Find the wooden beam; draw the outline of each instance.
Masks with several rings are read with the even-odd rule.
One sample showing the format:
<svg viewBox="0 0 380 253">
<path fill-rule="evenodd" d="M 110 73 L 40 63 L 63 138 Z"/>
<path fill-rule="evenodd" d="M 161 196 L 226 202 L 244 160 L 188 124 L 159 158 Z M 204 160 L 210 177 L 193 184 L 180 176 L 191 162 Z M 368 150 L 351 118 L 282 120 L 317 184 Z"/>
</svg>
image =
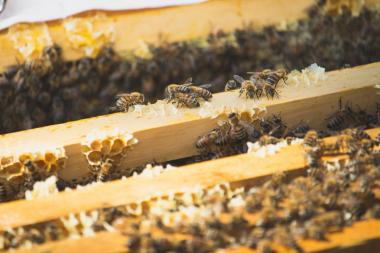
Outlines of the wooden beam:
<svg viewBox="0 0 380 253">
<path fill-rule="evenodd" d="M 197 154 L 194 144 L 199 136 L 214 128 L 218 119 L 209 117 L 203 118 L 198 114 L 203 107 L 194 109 L 180 109 L 180 114 L 174 115 L 151 117 L 140 117 L 135 113 L 118 113 L 24 131 L 4 135 L 0 135 L 0 157 L 16 153 L 27 152 L 38 147 L 51 146 L 64 147 L 69 158 L 66 168 L 60 172 L 60 177 L 67 179 L 80 178 L 88 173 L 87 162 L 80 151 L 81 143 L 90 130 L 98 130 L 109 134 L 116 126 L 119 130 L 133 133 L 139 141 L 127 155 L 122 164 L 125 168 L 138 166 L 153 161 L 159 162 L 189 157 Z M 267 108 L 268 113 L 280 113 L 290 128 L 302 119 L 307 120 L 313 128 L 320 128 L 326 123 L 322 120 L 338 108 L 338 100 L 341 96 L 344 101 L 350 101 L 373 112 L 375 102 L 379 100 L 373 87 L 376 83 L 380 83 L 380 62 L 352 68 L 328 72 L 327 79 L 309 87 L 287 87 L 281 90 L 281 98 L 274 100 L 263 99 L 259 101 L 249 100 L 238 97 L 237 91 L 215 94 L 209 106 L 221 110 L 225 108 L 253 108 L 259 106 Z"/>
<path fill-rule="evenodd" d="M 205 188 L 225 182 L 238 186 L 243 185 L 258 184 L 269 178 L 272 174 L 278 171 L 285 171 L 294 176 L 305 173 L 305 151 L 301 145 L 291 145 L 283 148 L 269 159 L 255 156 L 249 153 L 185 166 L 172 170 L 166 171 L 154 177 L 145 177 L 141 176 L 100 184 L 84 189 L 67 192 L 63 192 L 43 198 L 30 201 L 22 200 L 6 203 L 0 205 L 0 231 L 7 228 L 33 224 L 58 218 L 73 213 L 101 208 L 137 203 L 148 200 L 154 197 L 166 196 L 170 193 L 182 192 L 193 189 L 197 185 Z M 380 133 L 380 127 L 367 131 L 373 137 Z M 331 137 L 326 141 L 334 141 L 336 137 Z"/>
<path fill-rule="evenodd" d="M 294 21 L 305 17 L 306 14 L 304 10 L 313 4 L 315 0 L 294 0 L 290 6 L 286 0 L 275 0 L 270 2 L 263 0 L 211 0 L 200 4 L 154 9 L 148 9 L 129 11 L 99 12 L 107 14 L 109 20 L 113 23 L 115 31 L 115 36 L 114 45 L 116 50 L 122 52 L 138 49 L 139 45 L 142 41 L 158 45 L 162 37 L 168 42 L 174 42 L 188 40 L 205 37 L 215 30 L 222 30 L 228 32 L 242 27 L 251 23 L 257 27 L 279 23 L 285 21 Z M 53 21 L 51 22 L 46 22 L 52 41 L 62 46 L 65 55 L 65 59 L 70 60 L 77 59 L 84 56 L 83 52 L 77 48 L 72 46 L 67 39 L 63 25 L 61 21 Z M 17 52 L 7 35 L 7 29 L 0 33 L 0 44 L 3 48 L 0 52 L 0 69 L 12 64 L 16 64 L 16 58 L 19 62 L 23 61 L 22 57 Z M 96 12 L 87 12 L 74 16 L 88 19 Z"/>
<path fill-rule="evenodd" d="M 354 223 L 352 227 L 347 227 L 341 232 L 327 234 L 327 241 L 300 240 L 299 245 L 304 249 L 306 253 L 326 252 L 337 253 L 352 253 L 356 252 L 367 253 L 380 252 L 380 220 L 366 220 Z M 49 252 L 54 253 L 79 252 L 105 253 L 124 252 L 126 249 L 125 245 L 127 241 L 126 237 L 117 232 L 100 232 L 91 237 L 86 237 L 75 240 L 63 240 L 55 242 L 49 242 L 45 244 L 27 249 L 16 250 L 15 253 Z M 228 249 L 223 252 L 230 253 L 254 253 L 258 251 L 247 248 Z M 282 253 L 289 252 L 288 249 L 281 248 L 275 252 Z"/>
</svg>

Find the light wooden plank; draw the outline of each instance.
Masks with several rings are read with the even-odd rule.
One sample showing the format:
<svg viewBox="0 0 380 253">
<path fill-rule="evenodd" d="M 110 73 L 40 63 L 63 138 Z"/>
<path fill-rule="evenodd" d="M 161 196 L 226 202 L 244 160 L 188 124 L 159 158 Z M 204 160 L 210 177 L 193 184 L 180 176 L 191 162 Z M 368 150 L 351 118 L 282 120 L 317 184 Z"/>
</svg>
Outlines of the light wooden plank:
<svg viewBox="0 0 380 253">
<path fill-rule="evenodd" d="M 172 170 L 166 171 L 161 174 L 151 178 L 143 177 L 135 177 L 101 184 L 85 189 L 68 192 L 63 192 L 47 197 L 30 201 L 22 200 L 6 203 L 0 205 L 0 231 L 12 227 L 16 227 L 50 220 L 73 213 L 100 208 L 116 206 L 139 202 L 155 197 L 163 196 L 175 192 L 182 192 L 195 186 L 208 187 L 225 182 L 238 186 L 243 185 L 258 184 L 262 182 L 275 172 L 280 171 L 285 171 L 294 176 L 305 173 L 305 151 L 301 145 L 291 145 L 283 148 L 269 159 L 255 156 L 251 154 L 244 154 L 185 166 Z M 373 137 L 380 133 L 380 127 L 367 131 Z M 330 137 L 326 141 L 334 141 L 336 137 Z"/>
<path fill-rule="evenodd" d="M 366 220 L 355 223 L 352 227 L 346 227 L 342 232 L 327 234 L 327 241 L 301 240 L 300 239 L 299 244 L 305 251 L 305 253 L 327 252 L 336 253 L 340 252 L 345 253 L 354 253 L 354 252 L 369 253 L 380 252 L 380 220 Z M 15 253 L 47 252 L 54 253 L 79 252 L 105 253 L 124 252 L 126 249 L 125 245 L 127 241 L 126 237 L 117 232 L 102 232 L 95 235 L 96 236 L 82 238 L 78 240 L 63 240 L 55 242 L 51 242 L 26 250 L 24 249 L 16 250 Z M 233 249 L 225 250 L 226 253 L 254 253 L 258 251 L 247 248 L 239 248 L 237 249 Z M 289 252 L 289 249 L 280 248 L 275 252 L 282 253 Z"/>
<path fill-rule="evenodd" d="M 117 51 L 124 52 L 128 50 L 134 50 L 139 47 L 141 41 L 158 45 L 162 36 L 168 42 L 174 42 L 199 38 L 208 36 L 212 31 L 221 30 L 228 32 L 242 27 L 247 24 L 251 23 L 257 27 L 279 23 L 283 21 L 294 21 L 306 16 L 305 9 L 311 6 L 315 2 L 312 0 L 294 0 L 290 6 L 286 0 L 277 0 L 269 2 L 265 0 L 212 0 L 204 3 L 177 7 L 172 7 L 156 9 L 148 9 L 133 11 L 99 12 L 108 14 L 109 19 L 113 21 L 115 29 L 115 39 L 114 44 Z M 47 22 L 48 28 L 52 41 L 62 46 L 67 60 L 77 59 L 84 56 L 82 52 L 76 48 L 72 47 L 66 38 L 64 29 L 61 21 Z M 7 30 L 0 32 L 0 44 L 2 49 L 0 52 L 0 69 L 12 64 L 16 64 L 16 58 L 19 62 L 23 61 L 22 57 L 17 53 L 7 35 Z M 87 12 L 76 16 L 89 18 L 95 12 Z"/>
<path fill-rule="evenodd" d="M 80 144 L 90 130 L 98 130 L 108 133 L 116 126 L 119 130 L 134 133 L 139 142 L 127 156 L 122 165 L 126 167 L 132 167 L 154 161 L 160 162 L 188 157 L 198 154 L 194 144 L 198 137 L 215 127 L 217 119 L 199 117 L 200 108 L 195 109 L 180 109 L 182 115 L 172 115 L 161 117 L 139 117 L 134 113 L 119 113 L 39 128 L 4 135 L 0 135 L 0 156 L 15 153 L 26 152 L 39 146 L 64 146 L 68 157 L 67 169 L 62 170 L 60 176 L 65 179 L 70 179 L 82 176 L 88 173 L 86 160 L 80 151 Z M 209 104 L 215 108 L 231 107 L 236 108 L 252 108 L 258 106 L 266 106 L 268 114 L 280 112 L 289 127 L 298 123 L 301 119 L 308 120 L 311 126 L 315 128 L 320 128 L 325 124 L 324 119 L 338 108 L 338 100 L 341 96 L 344 101 L 350 101 L 373 112 L 375 102 L 379 100 L 373 87 L 376 83 L 380 83 L 380 62 L 351 68 L 328 72 L 326 80 L 319 81 L 316 85 L 304 88 L 300 87 L 287 87 L 281 91 L 281 99 L 271 100 L 263 99 L 259 101 L 249 100 L 238 97 L 238 91 L 217 93 Z"/>
</svg>

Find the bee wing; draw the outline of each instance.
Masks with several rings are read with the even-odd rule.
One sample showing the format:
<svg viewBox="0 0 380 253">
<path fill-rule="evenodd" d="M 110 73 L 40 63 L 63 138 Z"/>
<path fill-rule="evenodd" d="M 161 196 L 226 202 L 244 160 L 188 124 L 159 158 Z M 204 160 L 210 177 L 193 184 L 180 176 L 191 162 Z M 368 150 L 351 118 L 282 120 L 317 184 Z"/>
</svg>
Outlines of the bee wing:
<svg viewBox="0 0 380 253">
<path fill-rule="evenodd" d="M 192 84 L 192 77 L 190 77 L 186 79 L 183 83 L 183 85 L 188 86 Z"/>
<path fill-rule="evenodd" d="M 233 75 L 233 77 L 237 82 L 242 83 L 246 80 L 242 77 L 238 75 Z"/>
<path fill-rule="evenodd" d="M 199 87 L 210 91 L 213 86 L 213 84 L 203 84 L 199 86 Z"/>
<path fill-rule="evenodd" d="M 128 95 L 128 93 L 121 93 L 119 94 L 118 94 L 114 97 L 118 98 L 123 97 Z"/>
</svg>

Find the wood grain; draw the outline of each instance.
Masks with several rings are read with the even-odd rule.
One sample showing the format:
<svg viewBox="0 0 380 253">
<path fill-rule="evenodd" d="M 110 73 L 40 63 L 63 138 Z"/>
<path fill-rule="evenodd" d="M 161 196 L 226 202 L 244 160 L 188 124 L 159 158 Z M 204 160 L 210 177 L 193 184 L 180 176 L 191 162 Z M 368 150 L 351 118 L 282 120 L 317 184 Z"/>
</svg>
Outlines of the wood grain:
<svg viewBox="0 0 380 253">
<path fill-rule="evenodd" d="M 50 220 L 73 213 L 100 208 L 117 206 L 132 203 L 138 203 L 156 197 L 165 196 L 171 193 L 183 192 L 198 186 L 206 188 L 225 182 L 229 182 L 235 186 L 259 184 L 278 171 L 286 171 L 290 175 L 299 175 L 305 173 L 305 153 L 301 145 L 286 146 L 273 156 L 267 157 L 257 157 L 249 153 L 210 161 L 193 164 L 166 171 L 154 177 L 145 177 L 139 176 L 97 185 L 84 189 L 67 192 L 63 192 L 43 198 L 30 201 L 22 200 L 5 203 L 0 205 L 0 231 L 12 227 L 16 227 Z M 380 133 L 380 127 L 367 131 L 373 137 Z M 330 137 L 327 141 L 334 141 L 335 137 Z"/>
<path fill-rule="evenodd" d="M 357 252 L 366 253 L 380 252 L 380 220 L 366 220 L 357 222 L 351 227 L 347 227 L 341 232 L 327 234 L 327 241 L 301 240 L 298 241 L 299 245 L 304 249 L 306 253 L 340 253 L 353 253 Z M 56 242 L 51 242 L 25 250 L 16 250 L 15 253 L 49 252 L 54 253 L 79 252 L 106 253 L 125 252 L 126 237 L 117 232 L 100 232 L 91 237 L 80 238 L 79 240 L 64 240 Z M 255 253 L 258 251 L 247 248 L 228 249 L 223 252 L 230 253 Z M 282 248 L 278 248 L 277 253 L 293 252 L 288 249 Z"/>
<path fill-rule="evenodd" d="M 192 109 L 180 109 L 180 114 L 174 115 L 151 117 L 140 117 L 134 113 L 116 113 L 103 116 L 23 131 L 4 135 L 0 135 L 0 157 L 17 153 L 27 152 L 37 147 L 56 146 L 65 148 L 68 158 L 67 168 L 61 171 L 60 176 L 65 179 L 72 179 L 88 174 L 87 163 L 80 151 L 80 144 L 91 130 L 98 130 L 109 134 L 114 128 L 133 133 L 139 141 L 127 155 L 123 162 L 122 166 L 127 167 L 139 166 L 154 161 L 160 162 L 193 156 L 197 154 L 194 144 L 199 136 L 207 132 L 216 126 L 217 118 L 203 118 L 198 114 L 204 105 L 200 108 Z M 327 79 L 309 87 L 287 87 L 281 90 L 281 98 L 274 100 L 261 99 L 260 101 L 248 100 L 238 97 L 237 91 L 219 93 L 215 94 L 210 104 L 213 108 L 253 108 L 258 106 L 266 107 L 268 114 L 280 113 L 289 127 L 295 126 L 301 119 L 308 121 L 313 128 L 320 128 L 327 122 L 323 121 L 333 112 L 337 110 L 339 97 L 342 97 L 343 101 L 350 101 L 373 113 L 375 102 L 379 100 L 373 86 L 380 82 L 380 62 L 347 69 L 344 69 L 327 73 Z"/>
<path fill-rule="evenodd" d="M 293 0 L 292 5 L 288 5 L 287 0 L 275 0 L 269 2 L 265 0 L 212 0 L 200 4 L 154 9 L 147 9 L 131 11 L 116 11 L 110 12 L 102 11 L 97 13 L 105 13 L 114 24 L 115 32 L 115 38 L 114 45 L 116 50 L 120 52 L 137 49 L 142 41 L 153 44 L 158 45 L 163 38 L 168 42 L 174 42 L 188 40 L 205 37 L 214 31 L 221 30 L 228 32 L 242 27 L 250 23 L 257 27 L 279 23 L 285 21 L 294 21 L 306 16 L 304 10 L 312 5 L 313 0 Z M 77 48 L 73 47 L 67 40 L 63 26 L 61 21 L 47 22 L 48 28 L 52 41 L 62 46 L 65 59 L 72 60 L 77 59 L 84 56 L 83 52 Z M 21 55 L 15 50 L 14 46 L 7 36 L 7 30 L 3 30 L 0 34 L 0 43 L 1 47 L 0 56 L 0 69 L 16 63 L 16 60 L 23 62 Z M 93 15 L 96 11 L 91 11 L 74 16 L 87 18 Z"/>
</svg>

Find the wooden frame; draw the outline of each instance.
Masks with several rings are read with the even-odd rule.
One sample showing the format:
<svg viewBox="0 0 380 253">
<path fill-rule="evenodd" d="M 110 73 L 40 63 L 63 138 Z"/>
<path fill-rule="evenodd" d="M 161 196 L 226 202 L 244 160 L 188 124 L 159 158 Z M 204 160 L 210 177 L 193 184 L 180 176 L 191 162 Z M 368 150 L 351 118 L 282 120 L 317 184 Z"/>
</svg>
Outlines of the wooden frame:
<svg viewBox="0 0 380 253">
<path fill-rule="evenodd" d="M 350 253 L 360 252 L 363 253 L 370 253 L 377 252 L 380 248 L 380 229 L 379 231 L 380 223 L 379 219 L 356 222 L 352 227 L 346 227 L 342 232 L 329 234 L 327 236 L 327 241 L 319 241 L 303 240 L 299 242 L 300 246 L 304 248 L 306 253 L 319 252 Z M 77 252 L 107 253 L 122 252 L 126 250 L 125 243 L 126 245 L 127 238 L 119 233 L 115 232 L 102 232 L 90 237 L 85 237 L 78 240 L 65 240 L 47 243 L 30 249 L 21 249 L 14 252 L 19 253 L 47 252 L 54 253 Z M 237 249 L 233 249 L 225 250 L 226 253 L 254 253 L 258 251 L 247 248 L 239 248 Z M 278 253 L 290 252 L 282 248 Z"/>
<path fill-rule="evenodd" d="M 227 181 L 235 186 L 251 184 L 260 184 L 276 171 L 285 171 L 292 175 L 299 175 L 305 173 L 305 152 L 300 144 L 288 146 L 282 149 L 270 159 L 255 156 L 249 153 L 210 161 L 183 166 L 173 170 L 166 171 L 154 177 L 147 177 L 139 176 L 96 185 L 85 189 L 60 193 L 31 201 L 25 200 L 14 201 L 0 205 L 0 231 L 7 228 L 33 224 L 53 219 L 73 213 L 101 208 L 137 203 L 150 200 L 155 197 L 165 196 L 170 193 L 182 192 L 191 189 L 196 186 L 207 188 Z M 367 132 L 374 137 L 380 133 L 380 127 Z M 330 137 L 327 141 L 334 141 L 336 137 Z M 140 186 L 144 186 L 142 190 L 136 191 Z"/>
<path fill-rule="evenodd" d="M 159 44 L 162 37 L 168 42 L 174 42 L 194 39 L 208 36 L 212 32 L 218 30 L 229 32 L 251 23 L 257 27 L 261 27 L 265 25 L 276 24 L 286 21 L 294 21 L 306 16 L 304 10 L 313 4 L 314 0 L 293 0 L 292 6 L 285 0 L 277 0 L 269 2 L 264 0 L 211 0 L 201 4 L 132 11 L 100 12 L 106 13 L 112 23 L 114 24 L 116 37 L 114 43 L 115 49 L 120 52 L 138 49 L 141 42 Z M 52 41 L 62 46 L 65 59 L 70 60 L 77 59 L 84 56 L 83 52 L 70 45 L 66 38 L 64 28 L 61 21 L 46 22 Z M 20 62 L 24 61 L 18 53 L 7 36 L 7 29 L 0 33 L 0 44 L 2 49 L 0 53 L 0 69 L 12 64 L 16 64 L 16 59 Z M 93 10 L 92 12 L 83 13 L 74 16 L 87 18 L 94 14 Z"/>
<path fill-rule="evenodd" d="M 160 162 L 173 160 L 192 156 L 197 154 L 194 144 L 198 137 L 215 127 L 218 118 L 207 117 L 203 118 L 198 114 L 203 107 L 195 109 L 180 109 L 180 115 L 172 115 L 161 117 L 140 117 L 135 113 L 118 113 L 56 125 L 13 133 L 0 136 L 0 157 L 12 154 L 26 152 L 36 146 L 49 146 L 64 147 L 69 158 L 66 168 L 60 172 L 60 177 L 67 179 L 80 178 L 88 173 L 87 162 L 81 152 L 81 142 L 85 140 L 86 134 L 93 130 L 99 130 L 106 133 L 112 132 L 115 127 L 122 131 L 126 131 L 133 134 L 139 141 L 127 155 L 122 164 L 125 167 L 136 167 L 154 161 Z M 290 128 L 303 119 L 308 121 L 313 128 L 321 128 L 325 122 L 323 120 L 338 108 L 338 101 L 340 97 L 345 101 L 349 101 L 373 112 L 375 103 L 378 98 L 375 91 L 374 85 L 380 82 L 380 62 L 351 68 L 328 72 L 326 80 L 322 80 L 309 87 L 288 87 L 281 90 L 281 98 L 273 100 L 264 99 L 257 101 L 239 98 L 237 91 L 215 94 L 209 106 L 222 110 L 226 107 L 243 108 L 266 107 L 268 114 L 280 113 Z"/>
<path fill-rule="evenodd" d="M 130 178 L 124 181 L 117 181 L 99 185 L 83 190 L 62 193 L 47 198 L 30 201 L 21 201 L 0 205 L 0 231 L 6 227 L 13 227 L 41 222 L 53 219 L 69 213 L 89 210 L 96 208 L 139 202 L 153 197 L 164 196 L 171 192 L 181 192 L 185 188 L 190 189 L 195 186 L 209 187 L 222 182 L 228 182 L 235 186 L 258 184 L 277 171 L 286 171 L 291 177 L 305 173 L 305 152 L 301 145 L 297 144 L 286 147 L 278 151 L 278 153 L 270 157 L 260 158 L 250 153 L 181 167 L 161 174 L 153 178 L 146 178 L 142 177 Z M 380 248 L 380 220 L 366 220 L 356 223 L 352 227 L 344 229 L 343 233 L 329 234 L 327 242 L 320 242 L 308 240 L 300 240 L 300 245 L 308 252 L 351 252 L 349 250 L 361 250 L 361 252 L 374 252 Z M 27 250 L 20 250 L 16 252 L 42 252 L 47 251 L 57 253 L 69 249 L 73 252 L 85 251 L 98 252 L 119 252 L 124 250 L 126 238 L 117 232 L 101 232 L 92 237 L 82 238 L 78 240 L 64 240 L 56 242 L 52 242 Z M 239 253 L 256 251 L 244 248 L 226 251 Z M 372 137 L 380 134 L 380 128 L 367 130 Z M 144 191 L 135 191 L 137 185 L 144 185 Z M 326 142 L 334 142 L 336 137 L 326 138 Z M 328 159 L 344 159 L 344 157 L 336 157 Z M 59 207 L 55 203 L 65 203 Z M 9 216 L 11 213 L 14 217 Z"/>
</svg>

